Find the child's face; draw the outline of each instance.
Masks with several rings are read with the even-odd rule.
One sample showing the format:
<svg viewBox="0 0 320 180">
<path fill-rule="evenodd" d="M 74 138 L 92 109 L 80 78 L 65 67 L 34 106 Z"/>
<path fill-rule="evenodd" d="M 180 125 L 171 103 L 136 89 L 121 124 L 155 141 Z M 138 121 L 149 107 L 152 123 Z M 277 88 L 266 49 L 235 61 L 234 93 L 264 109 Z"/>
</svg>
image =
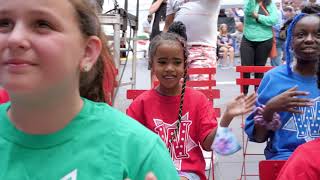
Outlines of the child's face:
<svg viewBox="0 0 320 180">
<path fill-rule="evenodd" d="M 315 16 L 306 16 L 308 17 L 303 17 L 296 25 L 294 29 L 293 34 L 292 44 L 293 50 L 297 59 L 301 61 L 317 61 L 320 55 L 320 21 L 319 17 Z"/>
<path fill-rule="evenodd" d="M 59 93 L 58 90 L 65 91 L 73 86 L 78 86 L 79 72 L 79 67 L 80 61 L 84 54 L 84 39 L 80 31 L 75 12 L 75 10 L 68 0 L 0 0 L 0 84 L 10 91 L 16 93 L 37 93 L 46 92 Z"/>
<path fill-rule="evenodd" d="M 152 60 L 153 61 L 152 66 L 152 70 L 160 82 L 159 89 L 161 93 L 168 95 L 178 95 L 180 92 L 180 85 L 179 83 L 184 74 L 184 60 L 183 47 L 177 42 L 169 41 L 165 41 L 160 44 L 157 48 L 156 52 Z"/>
<path fill-rule="evenodd" d="M 222 25 L 221 28 L 222 33 L 223 32 L 227 32 L 227 26 L 226 25 Z"/>
</svg>

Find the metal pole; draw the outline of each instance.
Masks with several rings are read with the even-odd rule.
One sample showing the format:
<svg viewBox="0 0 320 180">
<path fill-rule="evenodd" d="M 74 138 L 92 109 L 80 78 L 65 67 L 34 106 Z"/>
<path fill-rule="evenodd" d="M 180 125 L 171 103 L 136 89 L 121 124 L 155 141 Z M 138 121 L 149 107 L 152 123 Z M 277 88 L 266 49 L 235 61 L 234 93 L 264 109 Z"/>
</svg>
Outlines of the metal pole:
<svg viewBox="0 0 320 180">
<path fill-rule="evenodd" d="M 132 68 L 132 89 L 135 89 L 136 87 L 136 72 L 137 74 L 136 70 L 137 56 L 137 31 L 138 30 L 134 29 L 133 36 L 134 37 L 133 40 L 133 53 Z"/>
<path fill-rule="evenodd" d="M 114 24 L 114 50 L 113 48 L 114 52 L 114 62 L 117 69 L 120 70 L 120 24 Z M 119 73 L 117 76 L 117 81 L 118 81 L 120 77 L 119 78 Z"/>
</svg>

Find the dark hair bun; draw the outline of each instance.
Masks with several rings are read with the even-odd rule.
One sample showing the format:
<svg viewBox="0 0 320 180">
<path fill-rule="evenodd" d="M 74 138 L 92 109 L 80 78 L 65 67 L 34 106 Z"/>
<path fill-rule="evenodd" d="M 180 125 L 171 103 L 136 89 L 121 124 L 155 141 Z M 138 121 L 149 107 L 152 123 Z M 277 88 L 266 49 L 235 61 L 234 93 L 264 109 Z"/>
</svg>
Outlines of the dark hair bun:
<svg viewBox="0 0 320 180">
<path fill-rule="evenodd" d="M 302 14 L 303 13 L 310 14 L 315 14 L 320 13 L 320 6 L 317 4 L 311 4 L 307 5 L 301 9 Z"/>
<path fill-rule="evenodd" d="M 185 39 L 186 40 L 187 40 L 186 27 L 181 21 L 176 21 L 172 23 L 169 27 L 168 32 L 175 33 L 179 35 Z"/>
</svg>

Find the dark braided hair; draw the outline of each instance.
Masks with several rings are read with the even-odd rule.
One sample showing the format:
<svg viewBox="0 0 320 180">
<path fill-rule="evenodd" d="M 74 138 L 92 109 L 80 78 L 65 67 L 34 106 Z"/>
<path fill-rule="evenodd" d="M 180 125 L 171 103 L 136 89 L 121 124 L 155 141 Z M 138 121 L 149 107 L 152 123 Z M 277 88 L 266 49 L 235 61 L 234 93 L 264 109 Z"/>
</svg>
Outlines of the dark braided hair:
<svg viewBox="0 0 320 180">
<path fill-rule="evenodd" d="M 168 32 L 164 32 L 154 37 L 150 43 L 149 50 L 149 59 L 150 67 L 152 67 L 153 59 L 153 57 L 156 52 L 158 46 L 165 41 L 169 41 L 176 42 L 180 43 L 183 48 L 184 54 L 184 74 L 181 93 L 179 109 L 178 115 L 178 119 L 177 128 L 175 129 L 174 136 L 169 140 L 171 145 L 173 140 L 176 136 L 180 126 L 181 122 L 182 114 L 186 84 L 187 76 L 187 71 L 188 67 L 187 65 L 188 51 L 186 41 L 187 38 L 186 29 L 185 25 L 182 22 L 178 21 L 177 22 L 173 22 L 170 26 L 168 30 Z"/>
<path fill-rule="evenodd" d="M 187 68 L 188 70 L 187 61 L 188 51 L 186 50 L 184 54 L 185 54 L 184 65 L 184 74 L 182 87 L 181 94 L 179 109 L 178 116 L 178 120 L 177 127 L 175 131 L 175 137 L 179 129 L 179 127 L 181 123 L 182 114 L 184 98 L 186 85 L 187 75 Z M 184 24 L 182 22 L 178 21 L 173 23 L 169 26 L 168 32 L 176 33 L 177 34 L 184 38 L 185 42 L 182 44 L 185 50 L 186 48 L 187 50 L 186 43 L 187 39 L 186 28 Z"/>
</svg>

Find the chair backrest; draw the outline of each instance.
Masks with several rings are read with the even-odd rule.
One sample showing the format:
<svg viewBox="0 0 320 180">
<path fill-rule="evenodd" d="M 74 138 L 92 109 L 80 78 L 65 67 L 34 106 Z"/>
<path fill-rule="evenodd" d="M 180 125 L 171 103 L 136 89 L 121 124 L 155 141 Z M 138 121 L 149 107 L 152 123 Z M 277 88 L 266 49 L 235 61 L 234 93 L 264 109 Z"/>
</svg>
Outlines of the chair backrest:
<svg viewBox="0 0 320 180">
<path fill-rule="evenodd" d="M 196 88 L 199 87 L 207 87 L 209 89 L 213 89 L 214 86 L 216 86 L 216 81 L 214 80 L 214 76 L 216 73 L 216 68 L 189 68 L 188 71 L 188 75 L 199 75 L 199 74 L 203 75 L 207 75 L 208 77 L 208 79 L 206 80 L 188 80 L 187 82 L 187 86 Z"/>
<path fill-rule="evenodd" d="M 236 83 L 237 85 L 241 85 L 240 87 L 240 91 L 243 92 L 243 85 L 259 85 L 261 81 L 261 79 L 253 78 L 245 78 L 243 77 L 243 73 L 264 73 L 268 71 L 274 67 L 272 66 L 237 66 L 236 68 L 236 72 L 240 72 L 240 78 L 238 78 L 236 79 Z"/>
<path fill-rule="evenodd" d="M 216 73 L 216 68 L 189 68 L 187 73 L 189 74 L 187 75 L 199 75 L 199 74 L 203 75 L 207 75 L 208 77 L 208 79 L 206 80 L 188 80 L 186 85 L 189 87 L 198 88 L 205 88 L 212 89 L 215 85 L 216 87 L 216 81 L 214 80 L 214 76 Z M 159 83 L 159 82 L 155 77 L 155 81 L 152 83 L 154 88 L 155 87 L 160 84 Z"/>
<path fill-rule="evenodd" d="M 259 174 L 260 180 L 276 180 L 277 177 L 280 171 L 284 164 L 285 164 L 286 160 L 263 160 L 259 162 Z"/>
</svg>

